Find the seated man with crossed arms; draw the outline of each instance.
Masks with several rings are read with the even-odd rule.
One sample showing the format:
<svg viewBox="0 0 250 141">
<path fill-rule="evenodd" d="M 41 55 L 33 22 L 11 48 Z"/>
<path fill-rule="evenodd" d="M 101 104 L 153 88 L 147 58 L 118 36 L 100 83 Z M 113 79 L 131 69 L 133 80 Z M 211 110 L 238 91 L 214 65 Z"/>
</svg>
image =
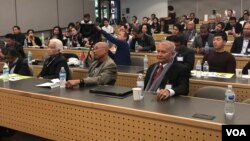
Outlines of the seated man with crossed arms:
<svg viewBox="0 0 250 141">
<path fill-rule="evenodd" d="M 81 87 L 93 85 L 114 85 L 116 81 L 117 75 L 117 67 L 113 60 L 110 58 L 108 54 L 109 48 L 108 44 L 104 42 L 99 42 L 97 43 L 96 43 L 93 49 L 94 58 L 95 60 L 90 66 L 88 73 L 88 76 L 89 77 L 76 80 L 70 80 L 66 82 L 66 88 L 73 88 L 73 87 L 78 85 Z"/>
<path fill-rule="evenodd" d="M 176 95 L 187 95 L 189 90 L 189 69 L 186 67 L 179 63 L 172 63 L 174 62 L 174 58 L 176 54 L 175 49 L 175 45 L 173 42 L 167 41 L 163 41 L 158 45 L 156 50 L 157 52 L 157 57 L 156 55 L 158 62 L 156 63 L 151 65 L 147 71 L 145 78 L 144 86 L 145 91 L 149 91 L 156 92 L 158 101 L 159 100 L 165 100 L 170 97 Z"/>
</svg>

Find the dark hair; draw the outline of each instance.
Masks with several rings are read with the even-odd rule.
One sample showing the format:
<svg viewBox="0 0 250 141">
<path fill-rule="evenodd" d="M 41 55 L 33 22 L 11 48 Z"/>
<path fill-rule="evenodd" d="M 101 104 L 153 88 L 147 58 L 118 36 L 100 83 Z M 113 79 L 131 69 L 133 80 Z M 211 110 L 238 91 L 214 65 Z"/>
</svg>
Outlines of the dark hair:
<svg viewBox="0 0 250 141">
<path fill-rule="evenodd" d="M 9 33 L 5 35 L 5 38 L 13 40 L 15 40 L 15 36 L 13 34 Z"/>
<path fill-rule="evenodd" d="M 224 22 L 220 22 L 216 24 L 216 25 L 220 24 L 222 26 L 222 30 L 224 30 L 225 26 Z"/>
<path fill-rule="evenodd" d="M 196 13 L 192 12 L 189 14 L 195 16 L 195 14 Z"/>
<path fill-rule="evenodd" d="M 231 9 L 227 9 L 227 11 L 231 11 L 229 12 L 233 13 L 233 10 Z"/>
<path fill-rule="evenodd" d="M 136 20 L 137 20 L 137 16 L 133 16 Z"/>
<path fill-rule="evenodd" d="M 17 28 L 19 31 L 20 29 L 20 27 L 16 25 L 17 26 L 13 26 L 12 29 Z"/>
<path fill-rule="evenodd" d="M 121 24 L 120 27 L 123 26 L 124 26 L 125 30 L 126 29 L 128 28 L 126 24 Z"/>
<path fill-rule="evenodd" d="M 36 32 L 32 29 L 28 29 L 26 33 L 27 33 L 27 36 L 31 30 L 34 34 Z"/>
<path fill-rule="evenodd" d="M 147 19 L 148 21 L 148 17 L 143 17 L 143 19 Z"/>
<path fill-rule="evenodd" d="M 243 16 L 245 15 L 249 16 L 249 13 L 244 13 Z"/>
<path fill-rule="evenodd" d="M 203 24 L 200 26 L 200 30 L 205 30 L 209 31 L 208 25 L 207 24 Z"/>
<path fill-rule="evenodd" d="M 156 16 L 157 15 L 153 13 L 153 14 L 150 15 L 156 17 Z"/>
<path fill-rule="evenodd" d="M 223 41 L 227 42 L 227 36 L 224 34 L 219 32 L 219 33 L 214 34 L 214 37 L 218 37 L 218 36 L 222 37 Z"/>
<path fill-rule="evenodd" d="M 249 14 L 249 11 L 248 10 L 244 10 L 243 12 L 244 14 L 247 13 Z"/>
<path fill-rule="evenodd" d="M 230 17 L 229 20 L 234 20 L 236 23 L 236 17 Z"/>
<path fill-rule="evenodd" d="M 67 27 L 69 28 L 71 25 L 71 27 L 75 27 L 75 24 L 72 22 L 70 22 Z"/>
<path fill-rule="evenodd" d="M 250 21 L 246 22 L 245 22 L 243 26 L 243 30 L 246 24 L 250 24 Z"/>
<path fill-rule="evenodd" d="M 168 8 L 169 11 L 173 11 L 174 9 L 175 8 L 171 5 L 169 5 Z"/>
<path fill-rule="evenodd" d="M 180 43 L 181 45 L 185 45 L 186 42 L 184 36 L 182 35 L 175 35 L 173 36 L 168 40 L 173 42 L 176 43 Z"/>
<path fill-rule="evenodd" d="M 90 14 L 89 13 L 85 13 L 87 14 L 84 14 L 84 18 L 90 18 Z"/>
<path fill-rule="evenodd" d="M 12 57 L 20 57 L 20 53 L 13 47 L 11 47 L 6 51 L 5 55 L 8 55 Z"/>
<path fill-rule="evenodd" d="M 179 30 L 179 32 L 183 32 L 183 30 L 184 30 L 182 25 L 177 23 L 172 26 L 174 26 L 178 28 Z"/>
<path fill-rule="evenodd" d="M 106 18 L 104 18 L 103 21 L 104 24 L 104 21 L 108 21 L 108 22 L 110 21 Z"/>
<path fill-rule="evenodd" d="M 62 41 L 63 40 L 63 36 L 61 27 L 59 26 L 54 26 L 52 32 L 52 37 L 54 33 L 54 30 L 57 28 L 59 30 L 58 39 Z"/>
</svg>

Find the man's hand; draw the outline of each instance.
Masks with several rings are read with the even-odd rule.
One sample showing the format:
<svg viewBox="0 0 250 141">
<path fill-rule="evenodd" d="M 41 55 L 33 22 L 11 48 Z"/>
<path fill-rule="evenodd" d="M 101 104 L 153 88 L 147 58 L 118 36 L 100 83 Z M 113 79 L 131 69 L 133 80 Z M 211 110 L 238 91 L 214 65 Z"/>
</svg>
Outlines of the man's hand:
<svg viewBox="0 0 250 141">
<path fill-rule="evenodd" d="M 65 85 L 67 87 L 65 88 L 70 88 L 71 89 L 75 86 L 80 84 L 80 80 L 68 80 Z"/>
<path fill-rule="evenodd" d="M 170 93 L 169 90 L 165 89 L 161 89 L 156 93 L 157 99 L 158 100 L 165 100 L 170 97 Z"/>
</svg>

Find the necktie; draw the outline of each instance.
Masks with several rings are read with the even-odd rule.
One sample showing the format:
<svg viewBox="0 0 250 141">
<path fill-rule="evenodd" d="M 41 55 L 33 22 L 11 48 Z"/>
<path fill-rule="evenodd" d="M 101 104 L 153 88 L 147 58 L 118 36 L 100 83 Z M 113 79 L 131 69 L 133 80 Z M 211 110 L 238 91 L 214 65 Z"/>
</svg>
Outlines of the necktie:
<svg viewBox="0 0 250 141">
<path fill-rule="evenodd" d="M 153 84 L 157 79 L 160 75 L 163 69 L 163 65 L 161 63 L 158 68 L 154 73 L 154 74 L 152 78 L 151 84 Z"/>
</svg>

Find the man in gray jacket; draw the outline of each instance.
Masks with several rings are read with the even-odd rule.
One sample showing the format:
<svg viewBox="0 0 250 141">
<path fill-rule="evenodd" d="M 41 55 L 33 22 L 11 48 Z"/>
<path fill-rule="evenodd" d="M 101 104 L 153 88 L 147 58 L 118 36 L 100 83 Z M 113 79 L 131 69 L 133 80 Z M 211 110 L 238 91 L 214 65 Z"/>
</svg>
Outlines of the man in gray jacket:
<svg viewBox="0 0 250 141">
<path fill-rule="evenodd" d="M 88 76 L 89 77 L 76 80 L 71 80 L 67 81 L 66 86 L 66 88 L 73 88 L 73 87 L 78 85 L 81 87 L 93 85 L 114 85 L 116 81 L 117 75 L 117 67 L 113 60 L 108 56 L 108 52 L 109 48 L 107 43 L 103 42 L 99 42 L 97 43 L 96 43 L 93 49 L 94 58 L 95 60 L 91 65 L 88 72 Z"/>
</svg>

